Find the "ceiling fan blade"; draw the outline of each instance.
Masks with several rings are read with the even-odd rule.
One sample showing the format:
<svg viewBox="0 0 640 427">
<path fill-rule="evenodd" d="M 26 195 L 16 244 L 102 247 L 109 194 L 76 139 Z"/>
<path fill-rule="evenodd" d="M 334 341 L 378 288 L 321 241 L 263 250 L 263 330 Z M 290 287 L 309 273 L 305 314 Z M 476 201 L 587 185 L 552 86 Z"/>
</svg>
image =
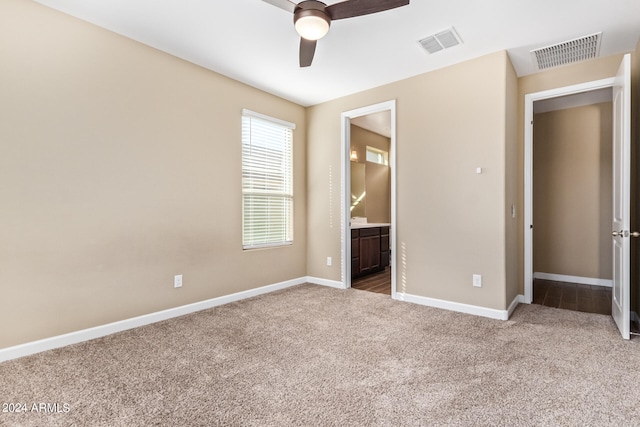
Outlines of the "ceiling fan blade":
<svg viewBox="0 0 640 427">
<path fill-rule="evenodd" d="M 317 41 L 315 40 L 308 40 L 301 37 L 300 42 L 299 59 L 300 63 L 300 67 L 307 67 L 311 65 L 315 52 Z"/>
<path fill-rule="evenodd" d="M 332 20 L 342 19 L 360 16 L 384 11 L 404 6 L 409 4 L 411 0 L 349 0 L 327 6 L 325 10 Z"/>
<path fill-rule="evenodd" d="M 293 13 L 296 6 L 296 3 L 294 3 L 288 0 L 262 0 L 265 1 L 265 2 L 290 12 Z"/>
</svg>

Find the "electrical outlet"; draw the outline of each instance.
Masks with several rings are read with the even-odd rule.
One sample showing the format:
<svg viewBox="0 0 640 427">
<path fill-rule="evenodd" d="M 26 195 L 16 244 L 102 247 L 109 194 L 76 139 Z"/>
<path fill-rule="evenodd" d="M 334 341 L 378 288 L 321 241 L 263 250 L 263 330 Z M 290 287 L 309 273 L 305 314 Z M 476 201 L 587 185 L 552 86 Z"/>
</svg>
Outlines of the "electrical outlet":
<svg viewBox="0 0 640 427">
<path fill-rule="evenodd" d="M 476 287 L 481 287 L 482 285 L 482 276 L 478 274 L 473 274 L 473 286 Z"/>
<path fill-rule="evenodd" d="M 332 257 L 327 257 L 326 264 L 327 262 L 327 266 L 332 266 Z"/>
<path fill-rule="evenodd" d="M 183 276 L 181 275 L 175 275 L 174 278 L 174 288 L 181 288 L 182 286 L 182 280 Z"/>
</svg>

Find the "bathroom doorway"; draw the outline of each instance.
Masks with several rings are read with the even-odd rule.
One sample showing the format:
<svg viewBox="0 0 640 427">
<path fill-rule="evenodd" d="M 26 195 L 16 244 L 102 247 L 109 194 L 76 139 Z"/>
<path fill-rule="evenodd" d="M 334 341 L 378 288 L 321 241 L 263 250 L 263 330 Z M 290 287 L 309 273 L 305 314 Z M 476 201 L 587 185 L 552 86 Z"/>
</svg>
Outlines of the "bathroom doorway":
<svg viewBox="0 0 640 427">
<path fill-rule="evenodd" d="M 390 101 L 342 113 L 342 174 L 343 180 L 342 197 L 342 280 L 345 288 L 352 287 L 395 296 L 395 193 L 395 101 Z"/>
</svg>

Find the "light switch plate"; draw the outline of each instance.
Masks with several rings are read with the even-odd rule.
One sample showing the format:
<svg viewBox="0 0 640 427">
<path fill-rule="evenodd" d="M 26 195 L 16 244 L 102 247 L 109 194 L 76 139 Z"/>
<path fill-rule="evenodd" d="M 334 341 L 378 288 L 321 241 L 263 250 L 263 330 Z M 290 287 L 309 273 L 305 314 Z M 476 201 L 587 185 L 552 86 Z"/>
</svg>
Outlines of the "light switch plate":
<svg viewBox="0 0 640 427">
<path fill-rule="evenodd" d="M 473 277 L 473 286 L 476 287 L 481 287 L 482 285 L 482 276 L 478 274 L 474 274 Z"/>
</svg>

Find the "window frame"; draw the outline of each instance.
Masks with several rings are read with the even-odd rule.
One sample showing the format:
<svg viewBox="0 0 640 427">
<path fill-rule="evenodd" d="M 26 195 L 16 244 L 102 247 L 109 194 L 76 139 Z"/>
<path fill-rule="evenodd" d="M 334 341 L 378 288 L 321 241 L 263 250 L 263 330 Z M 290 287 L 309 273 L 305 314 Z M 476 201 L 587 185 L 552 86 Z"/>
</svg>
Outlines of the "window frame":
<svg viewBox="0 0 640 427">
<path fill-rule="evenodd" d="M 389 166 L 389 152 L 378 148 L 367 145 L 366 147 L 365 156 L 366 161 L 384 166 Z M 382 159 L 382 162 L 375 160 L 371 160 L 370 154 L 373 156 L 377 156 L 378 159 Z"/>
<path fill-rule="evenodd" d="M 293 132 L 297 126 L 292 123 L 243 108 L 241 122 L 241 134 L 242 204 L 242 243 L 243 251 L 258 249 L 288 246 L 292 245 L 294 240 L 294 216 L 293 149 Z M 278 228 L 277 222 L 281 220 L 281 230 L 269 237 L 269 231 L 264 233 L 267 238 L 262 241 L 254 236 L 250 237 L 252 230 L 259 229 L 260 225 L 259 219 L 252 221 L 247 218 L 248 213 L 247 201 L 253 196 L 253 206 L 263 206 L 268 211 L 271 207 L 271 203 L 278 205 L 277 209 L 281 209 L 283 214 L 265 218 L 266 229 L 273 223 Z M 247 151 L 251 152 L 257 140 L 251 139 L 254 131 L 253 120 L 258 120 L 257 124 L 265 129 L 265 126 L 274 126 L 273 131 L 278 132 L 282 131 L 285 135 L 280 142 L 277 138 L 262 141 L 258 146 L 262 146 L 264 156 L 269 156 L 267 149 L 282 149 L 282 153 L 274 156 L 263 158 L 268 164 L 261 164 L 253 158 L 247 156 Z M 274 166 L 273 160 L 281 156 L 282 166 L 275 175 L 274 181 L 268 183 L 266 175 L 273 175 L 273 169 L 267 172 L 268 168 Z M 259 181 L 261 176 L 264 188 L 257 188 L 252 183 Z M 274 190 L 274 187 L 282 187 L 282 190 Z M 275 239 L 279 233 L 282 239 Z M 248 136 L 246 129 L 248 125 Z M 281 147 L 276 146 L 281 143 Z"/>
</svg>

